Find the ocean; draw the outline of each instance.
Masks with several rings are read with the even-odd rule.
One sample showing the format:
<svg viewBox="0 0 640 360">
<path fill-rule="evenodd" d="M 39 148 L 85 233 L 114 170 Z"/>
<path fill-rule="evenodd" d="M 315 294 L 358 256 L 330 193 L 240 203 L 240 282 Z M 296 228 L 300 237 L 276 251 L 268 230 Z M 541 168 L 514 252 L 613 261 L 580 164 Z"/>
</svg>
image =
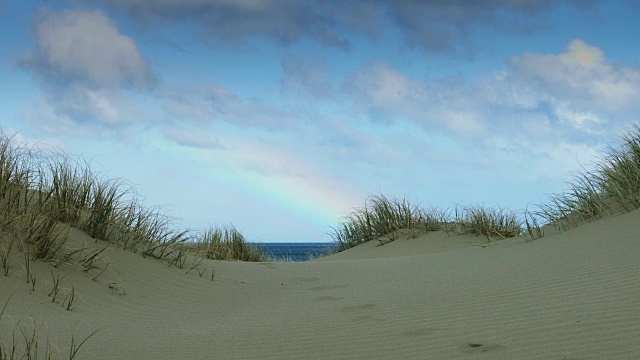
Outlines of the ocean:
<svg viewBox="0 0 640 360">
<path fill-rule="evenodd" d="M 277 261 L 289 261 L 300 262 L 309 260 L 311 258 L 318 257 L 329 252 L 335 251 L 337 244 L 333 243 L 254 243 L 254 244 L 268 253 L 270 257 Z"/>
</svg>

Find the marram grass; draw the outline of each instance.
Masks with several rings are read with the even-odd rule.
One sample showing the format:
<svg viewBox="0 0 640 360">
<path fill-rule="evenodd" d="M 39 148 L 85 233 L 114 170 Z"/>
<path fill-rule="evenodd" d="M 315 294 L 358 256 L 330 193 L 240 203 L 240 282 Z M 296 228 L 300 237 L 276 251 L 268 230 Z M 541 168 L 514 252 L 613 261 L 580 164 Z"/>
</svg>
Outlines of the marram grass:
<svg viewBox="0 0 640 360">
<path fill-rule="evenodd" d="M 98 330 L 90 334 L 80 341 L 72 334 L 69 348 L 60 351 L 41 335 L 42 326 L 38 326 L 35 320 L 29 321 L 21 320 L 14 324 L 13 332 L 10 339 L 5 339 L 0 334 L 0 360 L 44 359 L 49 360 L 58 359 L 60 354 L 66 352 L 67 356 L 64 357 L 71 360 L 76 358 L 81 348 Z M 0 311 L 0 324 L 2 320 L 4 314 L 13 294 L 10 294 L 4 305 Z M 70 308 L 73 300 L 66 305 Z"/>
<path fill-rule="evenodd" d="M 0 260 L 1 276 L 9 276 L 17 259 L 24 258 L 24 264 L 19 264 L 25 272 L 30 290 L 34 291 L 38 279 L 30 264 L 37 260 L 47 261 L 55 268 L 80 255 L 77 265 L 94 280 L 104 272 L 108 264 L 101 255 L 106 247 L 83 254 L 85 248 L 69 251 L 65 245 L 70 228 L 77 228 L 90 236 L 142 255 L 164 261 L 181 269 L 185 266 L 186 252 L 197 248 L 197 252 L 191 252 L 192 263 L 187 272 L 196 271 L 201 278 L 205 275 L 213 281 L 216 273 L 212 266 L 200 266 L 205 259 L 257 261 L 269 261 L 266 253 L 250 244 L 235 227 L 215 227 L 198 234 L 177 228 L 171 218 L 162 214 L 158 208 L 147 207 L 137 197 L 134 190 L 124 180 L 110 178 L 94 172 L 88 162 L 57 152 L 35 151 L 17 142 L 0 130 Z M 9 339 L 0 337 L 0 360 L 27 359 L 56 359 L 60 353 L 42 334 L 41 327 L 34 322 L 23 321 L 14 324 L 13 335 Z M 51 270 L 51 287 L 48 295 L 52 302 L 61 301 L 64 309 L 71 311 L 75 310 L 77 294 L 74 287 L 65 295 L 59 293 L 61 278 L 59 272 Z M 80 341 L 72 336 L 70 347 L 66 349 L 69 359 L 74 359 L 83 344 L 93 336 L 95 332 Z M 0 323 L 10 299 L 10 295 L 0 312 Z M 108 286 L 122 294 L 126 293 L 114 283 Z"/>
<path fill-rule="evenodd" d="M 234 259 L 253 262 L 269 261 L 269 259 L 265 252 L 247 241 L 241 233 L 234 226 L 218 226 L 209 228 L 197 235 L 189 247 L 205 258 L 215 260 L 230 260 Z"/>
<path fill-rule="evenodd" d="M 92 171 L 89 163 L 54 152 L 38 152 L 18 143 L 0 130 L 0 267 L 4 276 L 9 275 L 11 259 L 24 254 L 26 276 L 32 290 L 36 283 L 36 276 L 30 272 L 30 262 L 40 259 L 61 263 L 69 260 L 61 256 L 70 227 L 78 228 L 91 236 L 145 256 L 167 261 L 178 268 L 196 272 L 202 277 L 206 274 L 213 282 L 216 270 L 200 266 L 205 259 L 223 260 L 268 261 L 267 255 L 252 244 L 233 226 L 212 227 L 199 233 L 179 229 L 157 209 L 147 207 L 137 198 L 134 190 L 121 180 L 101 176 Z M 412 234 L 439 230 L 484 236 L 491 240 L 522 236 L 529 240 L 545 236 L 542 229 L 546 222 L 562 230 L 610 215 L 640 208 L 640 125 L 634 124 L 622 138 L 619 146 L 606 148 L 602 157 L 592 170 L 578 173 L 562 193 L 551 195 L 546 203 L 539 205 L 537 211 L 514 212 L 507 209 L 478 206 L 457 206 L 452 210 L 419 207 L 405 199 L 390 198 L 382 195 L 371 196 L 361 208 L 356 209 L 334 228 L 331 236 L 341 251 L 367 241 L 378 239 L 382 243 L 395 240 L 399 231 L 410 230 Z M 55 354 L 48 341 L 42 342 L 36 324 L 17 323 L 14 328 L 14 335 L 10 340 L 0 338 L 0 359 L 54 358 Z M 97 270 L 94 279 L 102 273 L 95 263 L 103 249 L 86 254 L 80 263 L 85 271 Z M 72 337 L 69 358 L 73 360 L 82 346 L 95 332 L 78 342 Z M 74 308 L 75 291 L 73 287 L 62 303 L 68 311 Z M 58 293 L 55 285 L 49 295 L 55 303 Z M 0 312 L 0 322 L 9 302 L 10 296 Z M 53 283 L 57 284 L 61 279 L 52 273 Z M 186 262 L 188 251 L 191 259 L 190 264 Z"/>
<path fill-rule="evenodd" d="M 12 251 L 28 252 L 33 260 L 39 259 L 50 260 L 57 256 L 64 247 L 69 229 L 73 227 L 83 231 L 95 239 L 100 239 L 147 257 L 161 259 L 174 258 L 184 248 L 180 246 L 187 243 L 208 243 L 208 258 L 254 261 L 266 261 L 268 256 L 260 250 L 252 247 L 238 230 L 232 227 L 217 228 L 194 237 L 191 231 L 178 229 L 171 218 L 164 215 L 156 208 L 146 207 L 137 197 L 134 189 L 121 179 L 113 179 L 93 171 L 89 163 L 80 158 L 73 158 L 60 152 L 33 151 L 0 131 L 0 263 L 6 275 L 9 267 L 8 261 Z"/>
<path fill-rule="evenodd" d="M 640 207 L 640 128 L 639 124 L 633 124 L 629 130 L 623 135 L 618 147 L 610 146 L 604 150 L 604 154 L 591 171 L 583 171 L 577 174 L 572 181 L 568 182 L 568 189 L 561 193 L 549 196 L 548 202 L 540 206 L 536 214 L 557 228 L 563 230 L 573 228 L 582 223 L 599 219 L 605 216 L 623 212 L 628 212 Z"/>
<path fill-rule="evenodd" d="M 550 195 L 545 203 L 537 205 L 538 209 L 533 211 L 526 210 L 514 212 L 507 209 L 478 206 L 456 206 L 453 211 L 442 211 L 432 207 L 425 209 L 411 204 L 405 199 L 395 199 L 380 195 L 372 196 L 366 200 L 364 206 L 356 209 L 342 220 L 333 230 L 330 235 L 337 244 L 340 251 L 377 238 L 382 243 L 395 240 L 397 230 L 404 229 L 430 231 L 443 230 L 449 232 L 454 231 L 461 234 L 476 234 L 485 236 L 490 239 L 502 239 L 521 236 L 528 240 L 538 239 L 544 236 L 543 226 L 549 224 L 561 230 L 571 229 L 583 223 L 599 219 L 606 216 L 640 208 L 640 125 L 632 124 L 630 128 L 622 137 L 618 147 L 609 146 L 604 150 L 604 154 L 592 171 L 583 171 L 574 176 L 573 180 L 567 183 L 567 189 L 561 193 Z"/>
<path fill-rule="evenodd" d="M 412 204 L 406 199 L 391 198 L 381 195 L 373 195 L 367 200 L 362 208 L 356 209 L 337 226 L 330 235 L 337 244 L 340 251 L 371 240 L 378 239 L 382 244 L 396 239 L 398 230 L 409 230 L 427 232 L 440 230 L 462 234 L 472 234 L 483 235 L 490 239 L 503 239 L 521 235 L 524 227 L 515 213 L 505 209 L 478 206 L 464 207 L 458 206 L 452 211 L 443 211 L 433 207 L 423 208 Z"/>
</svg>

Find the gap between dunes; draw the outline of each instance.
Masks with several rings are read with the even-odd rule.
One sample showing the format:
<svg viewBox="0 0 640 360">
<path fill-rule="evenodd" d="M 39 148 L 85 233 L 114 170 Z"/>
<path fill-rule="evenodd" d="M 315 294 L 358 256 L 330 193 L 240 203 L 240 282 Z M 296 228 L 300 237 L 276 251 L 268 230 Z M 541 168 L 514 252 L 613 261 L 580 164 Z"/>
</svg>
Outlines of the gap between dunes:
<svg viewBox="0 0 640 360">
<path fill-rule="evenodd" d="M 379 247 L 373 241 L 328 257 L 305 263 L 253 263 L 205 260 L 216 271 L 213 280 L 109 246 L 105 256 L 110 266 L 94 281 L 73 267 L 62 268 L 62 289 L 73 288 L 78 298 L 72 311 L 63 310 L 60 300 L 51 303 L 47 293 L 53 279 L 45 263 L 33 263 L 39 283 L 30 295 L 23 271 L 14 269 L 8 277 L 0 276 L 0 305 L 14 292 L 0 324 L 0 334 L 10 341 L 14 322 L 36 321 L 42 334 L 64 354 L 72 334 L 80 339 L 95 330 L 99 331 L 82 346 L 77 359 L 550 359 L 640 359 L 640 210 L 636 210 L 527 243 L 518 239 L 489 243 L 483 237 L 430 233 L 414 239 L 403 238 Z M 70 236 L 76 242 L 105 246 L 76 230 Z"/>
</svg>

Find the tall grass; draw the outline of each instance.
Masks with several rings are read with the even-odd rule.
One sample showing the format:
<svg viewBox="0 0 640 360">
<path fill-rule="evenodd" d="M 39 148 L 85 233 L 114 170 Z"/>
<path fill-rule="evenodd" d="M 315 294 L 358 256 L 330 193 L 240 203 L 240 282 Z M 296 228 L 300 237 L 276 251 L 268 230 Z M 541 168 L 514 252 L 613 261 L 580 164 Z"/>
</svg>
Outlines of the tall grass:
<svg viewBox="0 0 640 360">
<path fill-rule="evenodd" d="M 397 237 L 395 233 L 399 230 L 404 229 L 427 232 L 440 230 L 483 235 L 489 238 L 508 238 L 520 235 L 522 231 L 522 225 L 517 215 L 511 211 L 478 206 L 470 207 L 457 207 L 452 211 L 443 211 L 433 207 L 424 208 L 411 204 L 406 198 L 398 199 L 379 195 L 369 196 L 363 207 L 355 209 L 352 213 L 343 219 L 330 235 L 338 247 L 338 251 L 342 251 L 359 244 L 386 236 L 386 241 L 394 241 Z M 379 239 L 382 243 L 386 242 Z"/>
<path fill-rule="evenodd" d="M 339 224 L 338 227 L 333 228 L 332 238 L 338 245 L 338 251 L 372 240 L 384 235 L 390 234 L 399 229 L 416 227 L 421 223 L 424 216 L 420 209 L 412 205 L 405 199 L 391 199 L 382 195 L 378 196 L 370 196 L 362 208 L 356 209 Z"/>
<path fill-rule="evenodd" d="M 81 216 L 83 210 L 89 207 L 93 182 L 93 175 L 88 166 L 80 166 L 79 162 L 74 161 L 67 157 L 55 156 L 46 163 L 47 171 L 42 174 L 47 174 L 51 177 L 42 182 L 49 184 L 52 197 L 49 206 L 58 211 L 58 217 L 61 222 L 76 226 Z"/>
<path fill-rule="evenodd" d="M 572 181 L 568 182 L 566 190 L 559 194 L 552 194 L 545 203 L 538 205 L 538 210 L 532 211 L 526 210 L 520 214 L 506 209 L 480 207 L 457 207 L 451 212 L 434 209 L 422 209 L 409 204 L 405 199 L 392 199 L 382 196 L 373 196 L 366 201 L 364 207 L 356 209 L 335 227 L 330 235 L 338 245 L 338 252 L 361 243 L 385 236 L 391 241 L 396 238 L 391 235 L 399 229 L 422 228 L 426 231 L 444 230 L 483 235 L 489 238 L 507 238 L 523 235 L 529 240 L 536 239 L 544 236 L 543 228 L 545 224 L 552 224 L 560 230 L 571 229 L 583 223 L 599 219 L 605 216 L 640 208 L 640 125 L 634 123 L 622 137 L 618 147 L 609 146 L 604 150 L 604 154 L 591 171 L 584 170 L 576 174 Z"/>
<path fill-rule="evenodd" d="M 38 154 L 23 146 L 17 144 L 12 137 L 4 135 L 0 130 L 0 231 L 6 235 L 1 238 L 4 243 L 0 248 L 12 249 L 15 241 L 22 250 L 28 247 L 34 259 L 40 258 L 49 259 L 63 246 L 65 237 L 64 231 L 59 227 L 56 220 L 57 212 L 49 208 L 46 204 L 51 197 L 51 193 L 45 189 L 40 180 L 40 172 L 38 168 Z M 1 250 L 3 261 L 8 255 L 6 250 Z"/>
<path fill-rule="evenodd" d="M 458 224 L 461 233 L 467 233 L 481 235 L 491 238 L 499 238 L 504 239 L 519 236 L 523 230 L 522 224 L 516 213 L 506 209 L 498 208 L 490 208 L 479 206 L 464 207 L 460 213 L 457 212 L 455 223 Z"/>
<path fill-rule="evenodd" d="M 537 214 L 550 223 L 562 230 L 573 228 L 582 223 L 599 219 L 605 216 L 621 212 L 630 211 L 640 207 L 640 128 L 639 124 L 633 124 L 622 137 L 618 147 L 609 146 L 604 150 L 604 154 L 591 171 L 584 170 L 576 175 L 573 180 L 567 183 L 568 189 L 562 193 L 550 195 L 547 203 L 540 205 Z"/>
<path fill-rule="evenodd" d="M 24 255 L 24 267 L 32 292 L 36 281 L 35 274 L 31 272 L 31 262 L 40 259 L 53 261 L 55 266 L 68 261 L 71 253 L 80 254 L 81 249 L 62 255 L 70 228 L 78 228 L 94 238 L 103 240 L 147 257 L 172 261 L 184 266 L 185 243 L 193 242 L 203 250 L 204 257 L 215 259 L 237 259 L 247 261 L 265 261 L 269 259 L 264 252 L 252 246 L 237 229 L 230 227 L 214 228 L 194 238 L 189 230 L 179 230 L 172 219 L 162 214 L 159 209 L 146 207 L 137 197 L 133 189 L 121 180 L 107 177 L 92 171 L 90 164 L 82 159 L 74 158 L 59 152 L 34 151 L 0 131 L 0 267 L 4 276 L 9 276 L 12 260 L 16 251 Z M 15 325 L 12 338 L 7 341 L 0 336 L 0 360 L 17 359 L 55 358 L 57 354 L 48 341 L 42 342 L 41 332 L 35 323 L 20 322 Z M 105 249 L 89 252 L 79 263 L 85 273 L 98 267 L 93 263 Z M 69 352 L 69 360 L 75 358 L 79 350 L 95 332 L 80 341 L 72 337 Z M 63 301 L 63 306 L 68 310 L 73 309 L 76 296 L 73 286 Z M 52 273 L 53 287 L 49 294 L 54 303 L 58 294 L 60 277 Z M 0 311 L 0 322 L 8 304 L 8 300 Z M 204 260 L 195 259 L 192 271 Z M 203 276 L 206 270 L 198 268 L 198 273 Z M 211 268 L 211 280 L 216 272 Z M 100 271 L 93 278 L 100 276 Z"/>
<path fill-rule="evenodd" d="M 243 235 L 234 226 L 217 226 L 209 228 L 197 235 L 189 247 L 196 250 L 198 253 L 207 259 L 220 260 L 229 260 L 234 259 L 253 262 L 257 262 L 268 261 L 269 259 L 265 252 L 247 241 Z"/>
<path fill-rule="evenodd" d="M 267 257 L 260 250 L 252 249 L 237 229 L 224 227 L 208 234 L 211 238 L 201 237 L 192 239 L 191 232 L 179 229 L 170 218 L 162 214 L 159 209 L 146 207 L 137 197 L 133 188 L 120 179 L 113 179 L 94 172 L 88 162 L 81 158 L 74 158 L 57 151 L 36 152 L 15 141 L 13 137 L 4 134 L 0 128 L 0 264 L 6 274 L 11 250 L 27 251 L 33 259 L 53 259 L 64 246 L 70 226 L 83 231 L 93 238 L 107 241 L 144 256 L 163 260 L 180 249 L 180 245 L 192 241 L 208 242 L 210 249 L 218 245 L 216 258 L 236 259 L 252 261 L 264 261 Z M 223 234 L 221 243 L 215 246 L 217 231 Z"/>
</svg>

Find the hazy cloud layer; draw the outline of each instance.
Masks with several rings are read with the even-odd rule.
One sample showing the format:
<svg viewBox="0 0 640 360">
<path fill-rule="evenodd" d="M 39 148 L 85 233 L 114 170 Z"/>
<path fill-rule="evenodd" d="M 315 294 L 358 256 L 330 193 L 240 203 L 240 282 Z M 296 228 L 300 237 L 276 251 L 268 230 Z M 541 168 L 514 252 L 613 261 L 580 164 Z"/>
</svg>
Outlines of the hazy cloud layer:
<svg viewBox="0 0 640 360">
<path fill-rule="evenodd" d="M 433 136 L 443 134 L 462 143 L 471 141 L 476 150 L 483 149 L 493 153 L 526 153 L 543 143 L 551 145 L 566 142 L 563 146 L 577 148 L 602 142 L 603 138 L 630 120 L 628 114 L 637 112 L 640 108 L 636 100 L 640 94 L 640 69 L 611 62 L 601 50 L 578 39 L 573 41 L 559 54 L 526 53 L 505 59 L 505 70 L 471 80 L 460 76 L 428 80 L 412 77 L 386 63 L 370 62 L 361 65 L 341 78 L 330 80 L 335 76 L 320 57 L 301 56 L 283 63 L 282 95 L 297 97 L 306 112 L 292 110 L 259 98 L 245 99 L 219 84 L 167 93 L 163 101 L 168 114 L 177 122 L 185 122 L 209 128 L 219 122 L 260 130 L 286 130 L 295 135 L 288 143 L 302 144 L 311 152 L 320 151 L 334 158 L 344 158 L 355 163 L 386 165 L 412 162 L 410 153 L 424 148 L 414 131 Z M 194 139 L 177 143 L 193 146 L 208 147 L 207 142 Z M 476 157 L 474 163 L 481 166 L 492 161 Z M 325 114 L 322 104 L 330 104 L 332 111 Z M 385 144 L 399 144 L 409 150 L 401 150 Z M 345 114 L 338 118 L 331 114 Z"/>
<path fill-rule="evenodd" d="M 176 128 L 164 131 L 164 137 L 177 144 L 177 145 L 189 147 L 204 149 L 220 150 L 225 148 L 217 138 L 213 139 L 201 131 L 198 131 L 187 129 Z"/>
<path fill-rule="evenodd" d="M 90 119 L 108 127 L 116 127 L 127 124 L 135 119 L 135 115 L 139 113 L 140 109 L 136 109 L 138 105 L 129 94 L 117 91 L 106 89 L 89 89 L 82 87 L 70 87 L 61 91 L 53 93 L 49 93 L 47 99 L 49 103 L 54 104 L 57 110 L 61 113 L 65 114 L 74 119 Z"/>
<path fill-rule="evenodd" d="M 201 86 L 190 86 L 187 91 L 182 87 L 169 88 L 164 91 L 160 98 L 164 108 L 172 119 L 179 122 L 183 121 L 208 126 L 217 122 L 224 122 L 241 127 L 250 127 L 273 131 L 292 129 L 298 127 L 301 120 L 300 116 L 291 110 L 285 109 L 266 102 L 259 98 L 244 99 L 223 86 L 216 84 Z"/>
<path fill-rule="evenodd" d="M 512 0 L 468 0 L 455 2 L 436 0 L 415 0 L 397 1 L 393 0 L 361 1 L 342 1 L 253 0 L 231 1 L 227 0 L 103 0 L 109 7 L 123 11 L 144 24 L 159 21 L 176 23 L 196 20 L 198 36 L 207 41 L 243 44 L 252 37 L 266 38 L 286 45 L 308 37 L 323 45 L 348 50 L 353 44 L 349 37 L 348 32 L 360 33 L 375 40 L 379 34 L 383 23 L 391 23 L 403 33 L 408 44 L 430 50 L 445 50 L 460 45 L 460 40 L 466 39 L 469 27 L 477 25 L 502 31 L 531 32 L 536 31 L 538 26 L 537 15 L 554 5 L 587 6 L 594 1 Z"/>
<path fill-rule="evenodd" d="M 126 91 L 121 91 L 106 89 L 90 89 L 82 87 L 70 87 L 53 91 L 45 91 L 37 97 L 29 108 L 22 109 L 21 117 L 37 134 L 58 135 L 63 134 L 64 137 L 81 138 L 111 138 L 115 136 L 117 141 L 125 141 L 133 126 L 143 123 L 148 123 L 150 119 L 149 110 L 144 108 L 134 95 Z"/>
<path fill-rule="evenodd" d="M 315 100 L 334 98 L 336 90 L 331 80 L 331 70 L 322 57 L 317 55 L 305 54 L 296 54 L 288 57 L 282 61 L 282 68 L 284 75 L 281 84 L 285 92 L 297 96 L 311 98 Z"/>
<path fill-rule="evenodd" d="M 482 137 L 489 134 L 526 131 L 536 136 L 550 136 L 552 124 L 557 133 L 570 138 L 577 138 L 584 135 L 597 135 L 616 126 L 629 121 L 628 114 L 640 111 L 640 105 L 636 100 L 640 95 L 640 69 L 613 63 L 607 59 L 601 49 L 587 44 L 580 40 L 573 40 L 561 54 L 526 53 L 508 58 L 506 71 L 473 81 L 462 78 L 445 78 L 429 82 L 411 78 L 388 65 L 380 63 L 365 64 L 348 75 L 343 82 L 342 95 L 350 100 L 352 113 L 364 115 L 373 122 L 384 123 L 407 121 L 421 125 L 425 131 L 439 129 L 474 137 Z"/>
</svg>

